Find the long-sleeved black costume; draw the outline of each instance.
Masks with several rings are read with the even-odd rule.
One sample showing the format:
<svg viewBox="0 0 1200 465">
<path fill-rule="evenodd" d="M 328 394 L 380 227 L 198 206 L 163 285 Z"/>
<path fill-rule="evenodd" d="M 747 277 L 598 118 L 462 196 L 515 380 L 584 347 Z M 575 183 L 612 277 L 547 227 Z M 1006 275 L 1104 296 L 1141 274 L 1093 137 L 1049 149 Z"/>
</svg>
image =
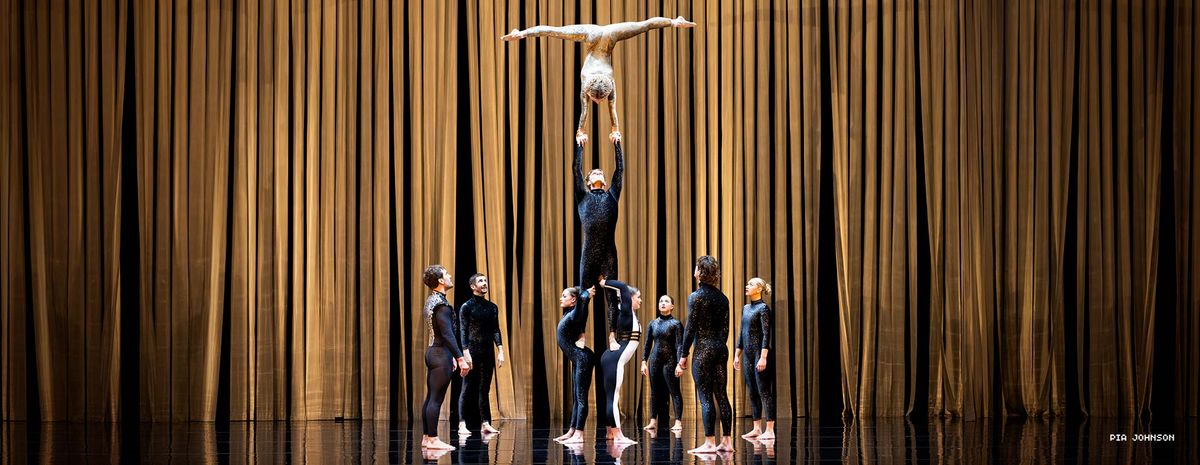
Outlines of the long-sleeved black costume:
<svg viewBox="0 0 1200 465">
<path fill-rule="evenodd" d="M 454 331 L 453 308 L 446 299 L 445 294 L 435 291 L 427 298 L 423 310 L 423 315 L 428 327 L 428 338 L 430 342 L 425 354 L 425 361 L 427 368 L 427 394 L 423 405 L 424 434 L 428 436 L 436 436 L 440 410 L 454 370 L 453 359 L 463 356 Z"/>
<path fill-rule="evenodd" d="M 742 350 L 742 368 L 750 399 L 752 417 L 755 421 L 763 417 L 764 411 L 766 421 L 773 421 L 775 417 L 774 368 L 774 351 L 772 345 L 772 311 L 768 305 L 760 299 L 745 305 L 742 311 L 741 329 L 736 347 Z M 760 357 L 762 349 L 768 349 L 767 366 L 763 372 L 756 371 L 756 364 Z"/>
<path fill-rule="evenodd" d="M 701 406 L 704 426 L 706 436 L 714 436 L 715 426 L 719 412 L 723 434 L 727 436 L 732 432 L 732 410 L 726 389 L 728 353 L 727 340 L 729 328 L 729 300 L 720 290 L 708 284 L 702 283 L 688 298 L 688 318 L 678 356 L 687 358 L 694 344 L 696 353 L 692 359 L 692 374 Z"/>
<path fill-rule="evenodd" d="M 564 313 L 557 326 L 557 343 L 567 359 L 571 360 L 573 365 L 573 384 L 574 404 L 570 419 L 570 428 L 583 429 L 588 413 L 588 395 L 593 371 L 595 356 L 591 348 L 575 346 L 576 341 L 584 334 L 588 318 L 588 300 L 590 296 L 586 290 L 582 290 L 577 298 L 576 305 L 571 308 L 564 308 Z"/>
<path fill-rule="evenodd" d="M 643 361 L 647 362 L 650 380 L 650 401 L 653 418 L 657 418 L 660 424 L 666 422 L 669 414 L 668 397 L 673 405 L 676 421 L 681 419 L 683 406 L 679 378 L 673 375 L 678 362 L 677 353 L 682 338 L 683 326 L 679 320 L 669 315 L 660 314 L 656 319 L 650 322 L 645 333 L 645 344 L 643 348 Z"/>
<path fill-rule="evenodd" d="M 618 142 L 615 146 L 616 154 L 616 167 L 612 180 L 611 186 L 607 191 L 602 189 L 588 190 L 582 167 L 583 157 L 583 147 L 577 144 L 574 162 L 575 185 L 577 212 L 583 228 L 582 248 L 579 266 L 579 281 L 581 289 L 587 289 L 596 284 L 600 275 L 616 279 L 618 270 L 615 233 L 618 216 L 618 202 L 623 184 L 624 161 L 622 145 Z"/>
<path fill-rule="evenodd" d="M 492 346 L 501 347 L 502 341 L 498 318 L 498 306 L 482 296 L 474 295 L 459 307 L 459 339 L 465 348 L 471 352 L 473 367 L 466 377 L 458 400 L 460 418 L 466 418 L 467 413 L 477 410 L 481 422 L 491 422 L 489 394 L 492 380 L 495 370 L 495 353 Z"/>
<path fill-rule="evenodd" d="M 603 382 L 601 388 L 604 401 L 603 417 L 608 427 L 620 428 L 619 404 L 621 387 L 623 383 L 625 365 L 635 356 L 640 337 L 641 327 L 632 308 L 632 296 L 628 285 L 618 280 L 606 279 L 604 286 L 607 290 L 615 290 L 619 296 L 617 302 L 620 302 L 615 309 L 610 309 L 608 317 L 610 332 L 614 332 L 619 345 L 617 349 L 605 351 L 601 356 L 598 370 Z"/>
</svg>

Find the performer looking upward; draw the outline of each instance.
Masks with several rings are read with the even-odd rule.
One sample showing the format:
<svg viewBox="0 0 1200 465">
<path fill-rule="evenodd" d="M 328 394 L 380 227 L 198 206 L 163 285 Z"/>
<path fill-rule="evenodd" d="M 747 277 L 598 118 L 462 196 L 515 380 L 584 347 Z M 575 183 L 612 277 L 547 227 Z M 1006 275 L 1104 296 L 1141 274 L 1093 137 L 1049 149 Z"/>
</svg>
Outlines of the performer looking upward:
<svg viewBox="0 0 1200 465">
<path fill-rule="evenodd" d="M 615 233 L 618 216 L 618 202 L 623 188 L 624 160 L 622 147 L 619 142 L 615 148 L 616 166 L 611 187 L 606 190 L 607 184 L 603 171 L 597 168 L 590 171 L 585 178 L 582 168 L 583 158 L 583 145 L 577 145 L 573 166 L 577 211 L 583 230 L 582 248 L 579 266 L 579 277 L 580 287 L 585 289 L 594 286 L 601 275 L 611 278 L 617 278 L 617 252 L 615 242 Z"/>
<path fill-rule="evenodd" d="M 775 439 L 775 430 L 774 352 L 772 348 L 772 310 L 763 300 L 763 294 L 771 294 L 771 287 L 761 278 L 756 277 L 749 280 L 745 287 L 745 295 L 752 301 L 743 307 L 741 329 L 737 342 L 734 358 L 734 369 L 743 371 L 749 397 L 754 425 L 753 430 L 743 435 L 743 438 Z M 766 430 L 760 427 L 765 412 Z"/>
<path fill-rule="evenodd" d="M 668 420 L 669 404 L 673 404 L 675 415 L 674 425 L 669 428 L 673 431 L 682 431 L 681 421 L 683 405 L 679 378 L 673 375 L 678 359 L 677 349 L 682 338 L 683 326 L 681 322 L 672 316 L 674 305 L 673 298 L 668 295 L 662 295 L 658 301 L 658 317 L 648 325 L 642 357 L 641 374 L 650 377 L 650 402 L 652 414 L 648 424 L 642 429 L 649 430 L 657 429 L 660 419 L 664 421 Z"/>
<path fill-rule="evenodd" d="M 489 288 L 487 276 L 477 273 L 467 280 L 474 295 L 460 307 L 459 314 L 460 339 L 464 350 L 464 356 L 473 366 L 472 372 L 465 377 L 459 400 L 459 435 L 471 435 L 464 419 L 466 412 L 473 410 L 478 412 L 481 423 L 480 431 L 485 434 L 500 432 L 491 425 L 491 415 L 489 395 L 493 376 L 497 367 L 503 367 L 504 361 L 502 339 L 499 326 L 497 305 L 486 298 Z"/>
<path fill-rule="evenodd" d="M 464 358 L 453 331 L 453 310 L 446 298 L 445 292 L 453 287 L 452 276 L 442 265 L 431 265 L 424 270 L 423 283 L 433 291 L 426 300 L 423 310 L 423 316 L 427 325 L 429 345 L 425 353 L 425 363 L 427 367 L 427 391 L 423 407 L 424 435 L 422 439 L 422 448 L 431 449 L 451 450 L 455 448 L 437 438 L 437 429 L 442 402 L 450 383 L 451 374 L 458 370 L 463 377 L 470 372 L 470 364 Z"/>
<path fill-rule="evenodd" d="M 563 289 L 560 299 L 560 306 L 564 313 L 557 326 L 557 342 L 566 359 L 572 362 L 572 380 L 574 401 L 567 432 L 554 440 L 567 444 L 581 444 L 584 439 L 584 427 L 588 412 L 588 397 L 595 360 L 595 353 L 585 345 L 585 331 L 589 313 L 587 306 L 589 296 L 595 291 L 594 287 L 581 291 L 578 287 Z"/>
<path fill-rule="evenodd" d="M 527 37 L 547 36 L 584 43 L 586 54 L 580 75 L 582 84 L 580 93 L 581 109 L 576 135 L 577 144 L 582 145 L 587 142 L 587 136 L 583 129 L 587 120 L 589 99 L 598 104 L 607 100 L 612 124 L 610 138 L 615 144 L 621 140 L 616 109 L 616 101 L 617 95 L 612 66 L 612 50 L 618 42 L 651 30 L 669 27 L 680 28 L 690 28 L 696 25 L 680 16 L 674 19 L 658 17 L 636 22 L 625 22 L 607 25 L 584 24 L 561 26 L 537 26 L 522 30 L 513 29 L 510 33 L 501 38 L 506 41 L 518 40 Z"/>
<path fill-rule="evenodd" d="M 679 377 L 686 368 L 689 354 L 694 344 L 696 352 L 692 365 L 696 393 L 701 406 L 703 423 L 706 439 L 704 445 L 688 451 L 694 453 L 709 453 L 734 450 L 731 437 L 733 420 L 731 406 L 726 388 L 727 374 L 726 370 L 729 354 L 726 340 L 729 329 L 729 299 L 718 289 L 720 274 L 719 262 L 713 257 L 706 255 L 697 259 L 694 275 L 701 284 L 688 298 L 688 318 L 679 352 L 679 361 L 674 373 Z M 719 415 L 723 436 L 719 445 L 715 442 L 715 433 Z"/>
</svg>

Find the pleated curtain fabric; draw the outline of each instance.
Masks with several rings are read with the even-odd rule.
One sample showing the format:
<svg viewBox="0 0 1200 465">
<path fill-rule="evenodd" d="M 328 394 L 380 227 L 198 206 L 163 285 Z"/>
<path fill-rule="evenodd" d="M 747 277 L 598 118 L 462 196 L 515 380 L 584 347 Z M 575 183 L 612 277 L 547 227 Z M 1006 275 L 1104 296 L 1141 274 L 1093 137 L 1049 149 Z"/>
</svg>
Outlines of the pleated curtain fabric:
<svg viewBox="0 0 1200 465">
<path fill-rule="evenodd" d="M 1197 254 L 1200 250 L 1200 190 L 1196 186 L 1200 185 L 1200 108 L 1200 90 L 1194 77 L 1200 75 L 1200 8 L 1193 2 L 1184 2 L 1176 5 L 1177 10 L 1172 13 L 1175 39 L 1170 41 L 1175 47 L 1173 55 L 1168 56 L 1174 63 L 1174 98 L 1163 103 L 1173 110 L 1173 125 L 1170 129 L 1169 142 L 1173 144 L 1172 169 L 1164 169 L 1173 185 L 1172 208 L 1162 214 L 1173 214 L 1176 226 L 1172 243 L 1159 245 L 1174 247 L 1174 254 L 1162 254 L 1158 259 L 1173 259 L 1175 263 L 1175 296 L 1176 318 L 1173 333 L 1178 344 L 1174 368 L 1179 379 L 1175 402 L 1178 412 L 1191 417 L 1200 414 L 1200 396 L 1188 394 L 1200 391 L 1200 343 L 1196 337 L 1200 330 L 1200 282 L 1200 264 L 1197 260 Z"/>
<path fill-rule="evenodd" d="M 576 279 L 580 230 L 572 200 L 571 161 L 583 48 L 553 38 L 499 41 L 511 28 L 684 16 L 698 27 L 652 31 L 617 45 L 614 61 L 627 158 L 617 237 L 621 279 L 643 289 L 642 325 L 653 320 L 658 295 L 674 296 L 683 320 L 696 256 L 712 253 L 723 265 L 721 288 L 732 300 L 730 345 L 737 335 L 745 280 L 758 275 L 774 285 L 779 416 L 813 416 L 830 403 L 857 417 L 1059 415 L 1076 408 L 1095 417 L 1136 417 L 1169 396 L 1178 415 L 1197 415 L 1200 243 L 1192 225 L 1200 212 L 1196 31 L 1200 14 L 1193 2 L 892 0 L 441 2 L 231 0 L 82 2 L 0 0 L 0 415 L 3 420 L 113 421 L 130 411 L 141 420 L 417 419 L 425 388 L 422 268 L 435 262 L 449 266 L 459 285 L 451 297 L 461 304 L 470 273 L 486 272 L 499 310 L 507 360 L 492 389 L 494 416 L 558 420 L 571 400 L 569 375 L 554 339 L 558 294 Z M 584 167 L 615 168 L 606 110 L 593 106 Z M 621 406 L 626 416 L 648 413 L 647 384 L 634 362 L 627 366 Z M 737 413 L 749 411 L 741 373 L 727 370 Z M 604 344 L 603 314 L 593 311 L 591 347 Z M 685 398 L 695 398 L 689 372 L 683 382 Z M 901 438 L 902 431 L 856 433 Z M 835 399 L 817 395 L 833 381 Z"/>
<path fill-rule="evenodd" d="M 845 413 L 855 417 L 903 416 L 912 409 L 915 392 L 915 350 L 917 297 L 917 164 L 916 139 L 919 118 L 916 112 L 912 22 L 913 2 L 847 2 L 830 5 L 828 20 L 830 27 L 830 67 L 832 119 L 832 164 L 835 234 L 835 246 L 843 404 Z M 880 41 L 880 34 L 892 40 Z"/>
</svg>

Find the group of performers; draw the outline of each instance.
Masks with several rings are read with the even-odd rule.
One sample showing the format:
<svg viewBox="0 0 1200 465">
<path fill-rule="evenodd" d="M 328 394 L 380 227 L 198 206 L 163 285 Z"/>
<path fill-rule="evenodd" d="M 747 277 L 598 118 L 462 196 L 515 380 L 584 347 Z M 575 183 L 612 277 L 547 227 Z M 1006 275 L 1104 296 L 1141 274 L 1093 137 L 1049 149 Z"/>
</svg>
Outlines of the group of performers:
<svg viewBox="0 0 1200 465">
<path fill-rule="evenodd" d="M 577 285 L 563 289 L 559 300 L 563 313 L 557 327 L 557 343 L 572 367 L 573 404 L 565 433 L 555 440 L 565 444 L 583 443 L 588 411 L 587 399 L 594 373 L 597 380 L 597 400 L 609 444 L 626 445 L 637 443 L 625 435 L 621 426 L 620 395 L 626 364 L 635 357 L 644 330 L 636 315 L 642 304 L 641 290 L 619 280 L 615 234 L 624 176 L 622 137 L 617 123 L 616 90 L 610 55 L 616 43 L 650 30 L 667 27 L 688 28 L 696 26 L 682 17 L 660 18 L 607 25 L 538 26 L 502 36 L 505 41 L 545 35 L 584 43 L 586 54 L 581 73 L 581 113 L 577 130 L 573 170 L 576 206 L 583 233 Z M 720 266 L 716 258 L 705 254 L 696 260 L 694 274 L 699 286 L 688 298 L 686 325 L 672 316 L 676 300 L 667 294 L 658 298 L 658 317 L 646 328 L 640 373 L 650 378 L 650 403 L 653 415 L 643 430 L 657 430 L 668 421 L 668 405 L 674 405 L 673 431 L 682 430 L 682 398 L 679 379 L 690 366 L 703 420 L 705 442 L 690 453 L 733 451 L 731 407 L 726 389 L 730 300 L 719 290 Z M 504 362 L 495 304 L 487 300 L 487 279 L 478 273 L 469 280 L 474 296 L 455 314 L 444 293 L 454 285 L 450 273 L 438 264 L 425 269 L 424 282 L 431 290 L 423 311 L 429 327 L 430 343 L 425 356 L 429 372 L 424 410 L 425 449 L 454 449 L 437 438 L 436 429 L 441 403 L 455 371 L 467 381 L 459 402 L 460 416 L 473 407 L 480 412 L 482 433 L 496 433 L 491 424 L 487 397 L 493 370 Z M 743 307 L 741 330 L 734 355 L 734 368 L 743 371 L 750 397 L 755 428 L 742 437 L 774 439 L 774 354 L 771 346 L 772 310 L 762 299 L 772 288 L 761 278 L 752 278 L 744 288 L 750 302 Z M 582 168 L 589 100 L 598 104 L 607 101 L 612 121 L 610 136 L 615 148 L 616 167 L 610 187 L 602 170 L 596 168 L 585 175 Z M 585 344 L 590 303 L 594 298 L 606 302 L 607 348 L 598 355 Z M 471 434 L 465 423 L 459 423 L 460 434 Z M 720 422 L 722 436 L 718 440 L 716 428 Z"/>
<path fill-rule="evenodd" d="M 500 433 L 491 424 L 489 393 L 495 369 L 504 365 L 504 354 L 496 304 L 487 299 L 489 288 L 487 276 L 477 273 L 467 279 L 473 294 L 456 312 L 446 298 L 446 292 L 454 287 L 452 275 L 441 265 L 431 265 L 424 270 L 423 282 L 431 291 L 423 308 L 423 315 L 428 328 L 429 345 L 425 354 L 427 392 L 423 406 L 423 429 L 422 448 L 453 451 L 454 447 L 440 440 L 436 434 L 442 403 L 455 375 L 461 377 L 463 384 L 458 401 L 460 419 L 459 432 L 462 437 L 471 434 L 462 416 L 468 411 L 478 412 L 481 424 L 480 431 L 486 435 Z"/>
</svg>

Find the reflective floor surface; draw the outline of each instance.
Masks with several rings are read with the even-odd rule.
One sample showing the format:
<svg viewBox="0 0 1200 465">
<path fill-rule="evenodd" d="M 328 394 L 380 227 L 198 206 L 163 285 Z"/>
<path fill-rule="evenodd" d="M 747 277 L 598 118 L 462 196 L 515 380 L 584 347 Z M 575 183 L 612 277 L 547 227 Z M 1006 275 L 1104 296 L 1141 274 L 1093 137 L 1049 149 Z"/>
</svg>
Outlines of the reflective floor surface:
<svg viewBox="0 0 1200 465">
<path fill-rule="evenodd" d="M 968 463 L 1076 464 L 1199 463 L 1196 419 L 1161 421 L 1151 424 L 1095 419 L 1089 421 L 998 419 L 976 421 L 934 420 L 915 423 L 901 419 L 881 419 L 826 423 L 808 419 L 780 420 L 777 440 L 764 442 L 736 439 L 736 452 L 717 455 L 695 455 L 685 452 L 704 440 L 697 421 L 687 421 L 681 434 L 651 435 L 627 424 L 625 432 L 640 443 L 624 448 L 613 448 L 593 432 L 581 446 L 565 447 L 550 439 L 564 432 L 561 426 L 536 427 L 525 421 L 497 421 L 500 435 L 461 437 L 450 432 L 448 422 L 441 423 L 441 437 L 458 446 L 457 450 L 431 455 L 421 451 L 419 424 L 378 422 L 298 422 L 141 424 L 135 432 L 108 424 L 0 422 L 0 463 L 323 463 L 556 464 L 705 464 L 844 463 L 849 464 Z M 751 429 L 748 418 L 736 422 L 736 435 Z"/>
</svg>

